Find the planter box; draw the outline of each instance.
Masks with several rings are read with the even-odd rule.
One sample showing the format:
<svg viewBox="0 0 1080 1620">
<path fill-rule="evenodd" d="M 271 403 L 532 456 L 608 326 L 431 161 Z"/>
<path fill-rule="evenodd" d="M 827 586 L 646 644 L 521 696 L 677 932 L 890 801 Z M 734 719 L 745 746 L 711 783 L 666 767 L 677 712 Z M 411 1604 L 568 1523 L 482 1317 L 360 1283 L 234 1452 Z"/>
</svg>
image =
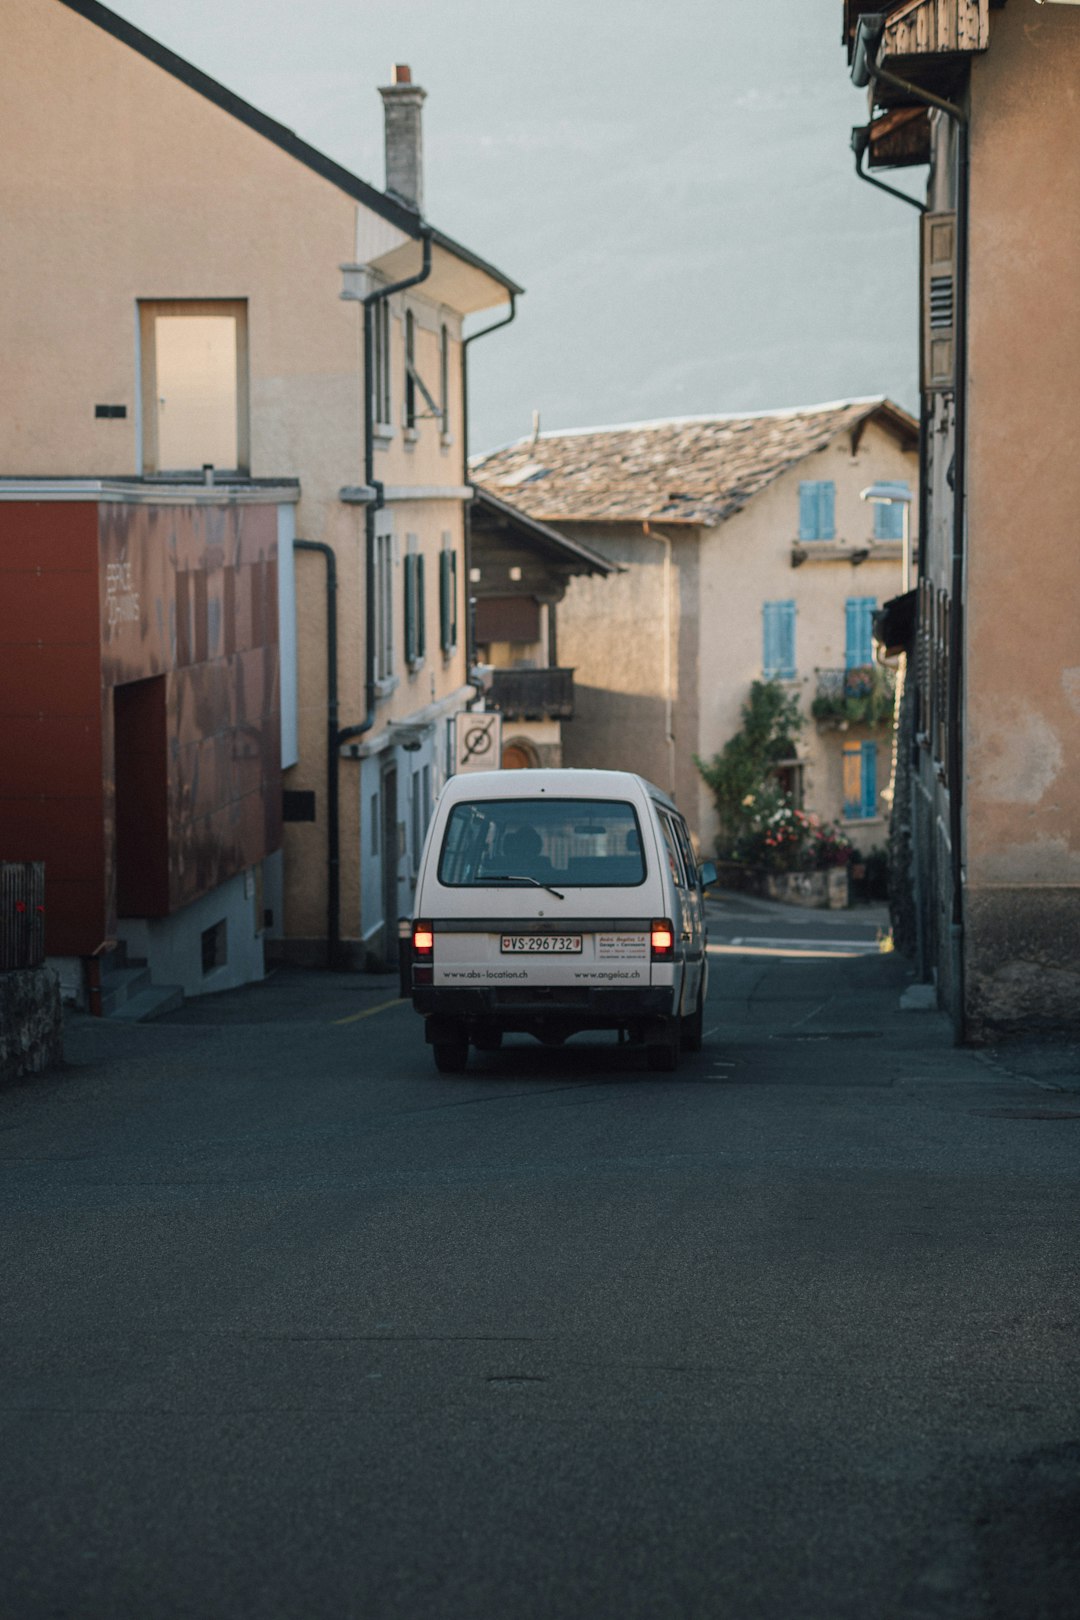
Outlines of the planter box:
<svg viewBox="0 0 1080 1620">
<path fill-rule="evenodd" d="M 845 909 L 849 904 L 849 874 L 847 867 L 837 867 L 822 871 L 782 873 L 770 873 L 758 868 L 745 867 L 733 862 L 718 863 L 718 882 L 723 887 L 753 894 L 785 903 L 818 909 Z"/>
</svg>

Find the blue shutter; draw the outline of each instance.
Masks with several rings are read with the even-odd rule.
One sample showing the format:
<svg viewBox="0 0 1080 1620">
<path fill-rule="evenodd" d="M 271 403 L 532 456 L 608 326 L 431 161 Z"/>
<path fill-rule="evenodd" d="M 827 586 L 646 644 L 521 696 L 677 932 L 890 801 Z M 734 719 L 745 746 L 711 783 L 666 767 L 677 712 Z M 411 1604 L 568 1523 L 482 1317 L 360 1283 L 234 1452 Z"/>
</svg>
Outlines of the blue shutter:
<svg viewBox="0 0 1080 1620">
<path fill-rule="evenodd" d="M 763 658 L 763 673 L 767 679 L 774 678 L 778 670 L 779 653 L 776 603 L 766 602 L 763 606 L 763 629 L 764 635 Z"/>
<path fill-rule="evenodd" d="M 819 538 L 818 529 L 818 514 L 817 483 L 803 481 L 799 486 L 799 540 L 813 540 Z"/>
<path fill-rule="evenodd" d="M 802 481 L 799 486 L 800 509 L 799 540 L 832 540 L 835 535 L 835 484 L 831 481 Z"/>
<path fill-rule="evenodd" d="M 877 605 L 875 598 L 849 598 L 845 604 L 845 666 L 849 669 L 865 666 L 873 663 L 873 634 L 872 627 L 873 615 Z"/>
<path fill-rule="evenodd" d="M 831 540 L 835 537 L 835 485 L 831 480 L 818 483 L 818 539 Z"/>
<path fill-rule="evenodd" d="M 877 745 L 873 742 L 863 742 L 861 749 L 861 815 L 865 818 L 874 818 L 877 814 L 877 790 L 876 786 L 877 766 Z"/>
<path fill-rule="evenodd" d="M 777 603 L 778 657 L 779 675 L 785 679 L 794 679 L 796 673 L 795 630 L 796 603 L 792 600 Z"/>
<path fill-rule="evenodd" d="M 904 507 L 901 502 L 894 504 L 874 503 L 874 540 L 901 540 L 903 536 Z M 905 482 L 881 481 L 878 486 L 881 491 L 900 496 L 908 496 L 910 486 Z"/>
</svg>

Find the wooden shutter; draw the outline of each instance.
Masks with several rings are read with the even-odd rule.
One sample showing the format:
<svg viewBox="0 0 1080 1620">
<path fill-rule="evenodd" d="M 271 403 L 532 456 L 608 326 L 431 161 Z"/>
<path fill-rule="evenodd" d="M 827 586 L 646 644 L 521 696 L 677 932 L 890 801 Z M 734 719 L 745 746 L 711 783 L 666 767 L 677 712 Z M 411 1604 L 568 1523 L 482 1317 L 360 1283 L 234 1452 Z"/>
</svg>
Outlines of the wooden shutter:
<svg viewBox="0 0 1080 1620">
<path fill-rule="evenodd" d="M 416 661 L 416 597 L 415 574 L 416 554 L 408 552 L 404 560 L 404 603 L 405 657 L 407 662 L 411 663 Z"/>
<path fill-rule="evenodd" d="M 414 565 L 416 581 L 416 623 L 415 640 L 417 661 L 426 656 L 426 615 L 425 592 L 425 559 L 423 554 L 417 554 L 414 559 Z"/>
<path fill-rule="evenodd" d="M 440 568 L 439 579 L 440 643 L 443 653 L 447 655 L 452 645 L 450 630 L 451 611 L 450 600 L 450 561 L 453 554 L 445 548 L 440 554 L 439 564 Z"/>
<path fill-rule="evenodd" d="M 781 679 L 794 679 L 796 672 L 795 637 L 796 619 L 796 605 L 793 599 L 775 604 L 777 610 L 778 672 Z"/>
<path fill-rule="evenodd" d="M 877 816 L 877 744 L 873 742 L 864 742 L 861 746 L 861 814 L 863 818 L 869 819 Z"/>
<path fill-rule="evenodd" d="M 845 603 L 846 634 L 845 663 L 847 669 L 862 667 L 873 663 L 873 648 L 872 623 L 876 602 L 876 598 L 850 598 Z"/>
<path fill-rule="evenodd" d="M 818 525 L 818 516 L 817 483 L 804 481 L 799 484 L 799 540 L 813 540 L 819 538 Z"/>
<path fill-rule="evenodd" d="M 831 481 L 823 481 L 818 483 L 818 538 L 831 541 L 835 536 L 835 484 Z"/>
<path fill-rule="evenodd" d="M 949 391 L 955 388 L 956 252 L 956 212 L 924 213 L 922 220 L 922 387 L 924 391 Z"/>
<path fill-rule="evenodd" d="M 845 819 L 857 819 L 861 814 L 863 800 L 862 787 L 862 750 L 858 743 L 844 744 L 842 752 L 842 781 L 843 815 Z"/>
<path fill-rule="evenodd" d="M 763 606 L 763 673 L 766 679 L 774 678 L 778 674 L 779 658 L 779 645 L 777 603 L 767 602 Z"/>
</svg>

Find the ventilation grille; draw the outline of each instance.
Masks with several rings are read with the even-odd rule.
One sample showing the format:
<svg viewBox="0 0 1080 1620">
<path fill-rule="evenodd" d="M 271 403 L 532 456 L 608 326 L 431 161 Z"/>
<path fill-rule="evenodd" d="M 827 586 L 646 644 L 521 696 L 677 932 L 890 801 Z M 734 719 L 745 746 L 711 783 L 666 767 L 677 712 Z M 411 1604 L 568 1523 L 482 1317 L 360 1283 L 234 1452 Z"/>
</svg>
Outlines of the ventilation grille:
<svg viewBox="0 0 1080 1620">
<path fill-rule="evenodd" d="M 954 317 L 954 284 L 952 276 L 931 276 L 930 281 L 929 324 L 932 329 L 952 328 Z"/>
</svg>

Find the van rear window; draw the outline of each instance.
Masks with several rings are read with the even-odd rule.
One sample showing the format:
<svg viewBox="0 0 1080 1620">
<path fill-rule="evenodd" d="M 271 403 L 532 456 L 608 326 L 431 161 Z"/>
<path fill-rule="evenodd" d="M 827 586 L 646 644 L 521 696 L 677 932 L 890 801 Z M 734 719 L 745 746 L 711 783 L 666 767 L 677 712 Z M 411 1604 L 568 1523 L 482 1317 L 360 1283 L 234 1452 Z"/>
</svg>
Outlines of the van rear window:
<svg viewBox="0 0 1080 1620">
<path fill-rule="evenodd" d="M 462 802 L 453 807 L 448 821 L 439 860 L 439 881 L 447 887 L 553 885 L 557 887 L 637 886 L 645 880 L 646 868 L 639 825 L 634 805 L 624 801 L 584 799 L 514 799 Z"/>
</svg>

